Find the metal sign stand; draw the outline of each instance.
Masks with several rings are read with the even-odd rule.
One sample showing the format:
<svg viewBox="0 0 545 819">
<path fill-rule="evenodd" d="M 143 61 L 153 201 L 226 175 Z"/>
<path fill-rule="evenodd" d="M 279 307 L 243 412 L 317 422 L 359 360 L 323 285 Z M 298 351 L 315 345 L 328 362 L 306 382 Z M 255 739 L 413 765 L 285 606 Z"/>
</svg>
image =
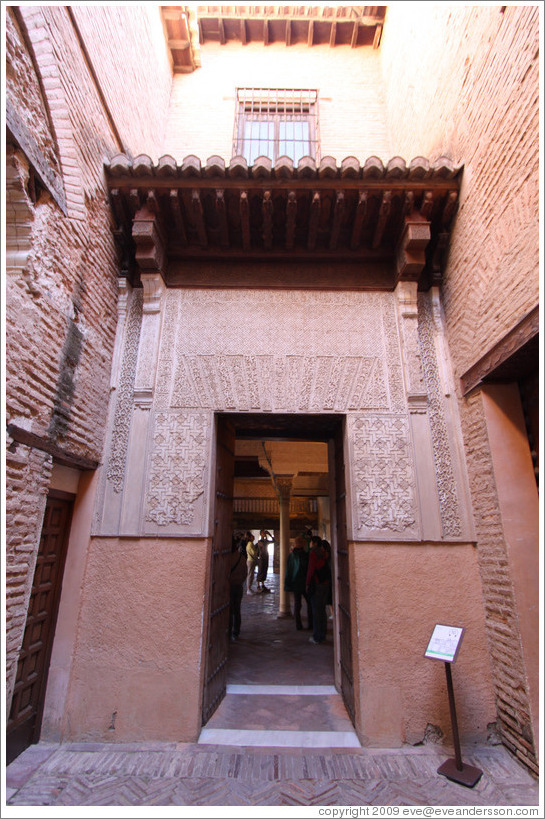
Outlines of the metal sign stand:
<svg viewBox="0 0 545 819">
<path fill-rule="evenodd" d="M 451 719 L 455 754 L 455 759 L 450 758 L 446 761 L 437 769 L 437 773 L 443 775 L 449 779 L 468 787 L 474 787 L 482 776 L 483 771 L 478 768 L 463 763 L 462 761 L 455 705 L 454 695 L 450 662 L 444 662 L 445 667 Z"/>
<path fill-rule="evenodd" d="M 462 763 L 451 670 L 451 664 L 456 661 L 460 648 L 465 629 L 461 627 L 436 624 L 424 656 L 428 658 L 444 661 L 446 676 L 455 755 L 455 759 L 448 759 L 437 769 L 437 773 L 443 775 L 451 780 L 472 788 L 479 780 L 483 773 L 480 769 Z"/>
</svg>

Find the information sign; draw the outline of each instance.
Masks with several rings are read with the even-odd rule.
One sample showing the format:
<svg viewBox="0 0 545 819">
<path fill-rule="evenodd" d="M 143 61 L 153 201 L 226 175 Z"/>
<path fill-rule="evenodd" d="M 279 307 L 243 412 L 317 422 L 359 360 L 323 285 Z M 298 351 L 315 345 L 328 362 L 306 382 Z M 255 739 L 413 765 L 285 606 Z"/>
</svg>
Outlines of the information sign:
<svg viewBox="0 0 545 819">
<path fill-rule="evenodd" d="M 437 624 L 434 629 L 425 653 L 425 657 L 440 660 L 446 662 L 455 663 L 465 628 L 452 626 Z"/>
</svg>

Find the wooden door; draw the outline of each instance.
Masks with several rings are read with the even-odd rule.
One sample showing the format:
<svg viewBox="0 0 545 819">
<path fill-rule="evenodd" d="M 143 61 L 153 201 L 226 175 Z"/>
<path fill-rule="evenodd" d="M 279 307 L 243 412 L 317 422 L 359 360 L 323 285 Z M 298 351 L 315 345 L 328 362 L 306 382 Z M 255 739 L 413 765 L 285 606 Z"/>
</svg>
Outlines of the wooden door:
<svg viewBox="0 0 545 819">
<path fill-rule="evenodd" d="M 58 609 L 73 504 L 72 496 L 59 492 L 52 491 L 48 494 L 22 645 L 20 652 L 12 702 L 6 730 L 6 756 L 8 764 L 31 744 L 37 742 L 39 738 L 47 678 Z"/>
<path fill-rule="evenodd" d="M 210 601 L 207 649 L 202 720 L 203 726 L 208 721 L 224 697 L 226 690 L 228 647 L 229 593 L 230 588 L 229 579 L 231 560 L 232 521 L 235 435 L 233 426 L 220 416 L 218 420 L 217 436 L 215 506 L 214 513 L 214 528 L 212 544 Z"/>
<path fill-rule="evenodd" d="M 336 533 L 337 563 L 337 608 L 339 624 L 339 653 L 341 676 L 341 691 L 345 705 L 353 723 L 355 719 L 354 708 L 354 695 L 351 623 L 350 604 L 350 584 L 347 528 L 345 470 L 343 440 L 343 428 L 341 425 L 334 438 L 335 450 L 335 511 Z"/>
</svg>

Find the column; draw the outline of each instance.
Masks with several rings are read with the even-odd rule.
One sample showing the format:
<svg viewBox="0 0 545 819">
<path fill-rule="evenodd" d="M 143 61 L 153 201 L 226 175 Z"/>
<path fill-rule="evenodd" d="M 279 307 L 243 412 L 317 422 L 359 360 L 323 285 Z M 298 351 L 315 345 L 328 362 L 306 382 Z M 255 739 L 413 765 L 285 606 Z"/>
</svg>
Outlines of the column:
<svg viewBox="0 0 545 819">
<path fill-rule="evenodd" d="M 289 592 L 284 591 L 284 580 L 290 544 L 290 499 L 293 480 L 293 476 L 276 476 L 275 483 L 278 495 L 280 515 L 280 578 L 279 587 L 280 593 L 278 618 L 284 618 L 291 617 L 291 612 L 289 596 Z"/>
</svg>

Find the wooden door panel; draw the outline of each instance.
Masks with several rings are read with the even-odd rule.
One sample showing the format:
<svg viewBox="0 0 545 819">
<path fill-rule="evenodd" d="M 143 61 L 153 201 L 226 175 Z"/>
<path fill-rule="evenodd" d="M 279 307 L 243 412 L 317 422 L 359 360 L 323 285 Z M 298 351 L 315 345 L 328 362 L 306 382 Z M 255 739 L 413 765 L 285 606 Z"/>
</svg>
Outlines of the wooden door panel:
<svg viewBox="0 0 545 819">
<path fill-rule="evenodd" d="M 340 427 L 335 437 L 335 493 L 336 515 L 337 577 L 337 605 L 339 621 L 339 650 L 341 673 L 341 691 L 346 708 L 353 722 L 355 721 L 352 649 L 352 635 L 350 605 L 350 583 L 346 507 L 345 474 L 343 439 L 343 431 Z"/>
<path fill-rule="evenodd" d="M 16 678 L 7 729 L 6 755 L 8 763 L 39 737 L 48 670 L 56 621 L 72 510 L 72 500 L 62 493 L 51 492 L 47 500 L 27 615 L 26 625 L 19 657 Z"/>
<path fill-rule="evenodd" d="M 208 627 L 208 638 L 202 720 L 203 724 L 208 721 L 224 697 L 226 689 L 228 650 L 229 587 L 234 469 L 235 432 L 232 424 L 220 417 L 218 421 L 216 467 L 216 484 L 214 518 L 214 530 L 212 544 L 211 569 L 210 608 Z"/>
</svg>

